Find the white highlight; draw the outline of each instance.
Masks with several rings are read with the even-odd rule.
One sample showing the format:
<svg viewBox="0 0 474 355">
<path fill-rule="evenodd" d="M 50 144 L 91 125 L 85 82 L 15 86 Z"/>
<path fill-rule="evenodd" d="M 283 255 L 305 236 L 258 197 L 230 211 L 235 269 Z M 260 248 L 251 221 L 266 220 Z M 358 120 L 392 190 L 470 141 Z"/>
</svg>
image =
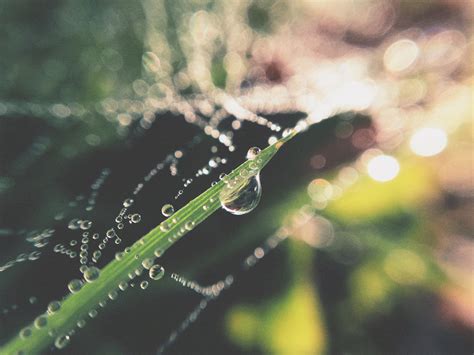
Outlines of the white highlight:
<svg viewBox="0 0 474 355">
<path fill-rule="evenodd" d="M 368 163 L 367 169 L 370 177 L 375 180 L 380 182 L 384 182 L 392 180 L 399 174 L 400 168 L 398 161 L 394 158 L 390 156 L 386 155 L 379 155 L 372 158 Z"/>
<path fill-rule="evenodd" d="M 417 155 L 427 157 L 437 155 L 445 149 L 447 145 L 447 136 L 446 132 L 441 129 L 437 128 L 421 128 L 415 132 L 412 136 L 410 140 L 410 147 L 413 152 Z"/>
</svg>

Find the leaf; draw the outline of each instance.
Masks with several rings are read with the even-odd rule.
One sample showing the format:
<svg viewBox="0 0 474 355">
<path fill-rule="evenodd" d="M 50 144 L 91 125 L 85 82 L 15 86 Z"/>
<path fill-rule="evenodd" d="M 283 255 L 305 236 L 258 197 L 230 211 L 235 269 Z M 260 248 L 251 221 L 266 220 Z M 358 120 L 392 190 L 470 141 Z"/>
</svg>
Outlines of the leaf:
<svg viewBox="0 0 474 355">
<path fill-rule="evenodd" d="M 61 303 L 61 308 L 58 312 L 47 315 L 47 326 L 37 329 L 32 322 L 28 327 L 32 333 L 25 339 L 19 336 L 12 339 L 0 349 L 1 354 L 16 354 L 24 352 L 28 354 L 39 353 L 61 336 L 67 336 L 70 331 L 76 328 L 78 321 L 86 319 L 90 311 L 99 307 L 99 303 L 108 300 L 110 292 L 120 292 L 119 287 L 120 282 L 129 282 L 128 274 L 142 268 L 142 261 L 162 254 L 175 243 L 196 226 L 201 223 L 221 207 L 219 196 L 227 184 L 221 180 L 198 196 L 128 248 L 122 258 L 113 260 L 102 269 L 97 280 L 84 284 L 81 290 L 76 293 L 70 293 Z M 227 180 L 240 176 L 243 170 L 261 170 L 272 158 L 283 144 L 295 136 L 297 131 L 293 129 L 293 132 L 262 151 L 256 159 L 246 161 L 230 173 Z"/>
</svg>

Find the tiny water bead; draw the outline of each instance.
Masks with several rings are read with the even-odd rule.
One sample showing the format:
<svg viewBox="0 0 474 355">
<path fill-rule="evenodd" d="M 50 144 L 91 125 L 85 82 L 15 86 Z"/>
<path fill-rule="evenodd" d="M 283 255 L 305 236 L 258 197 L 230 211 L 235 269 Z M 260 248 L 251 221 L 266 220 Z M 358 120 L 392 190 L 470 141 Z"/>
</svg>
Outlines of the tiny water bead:
<svg viewBox="0 0 474 355">
<path fill-rule="evenodd" d="M 140 288 L 144 290 L 148 287 L 149 284 L 148 281 L 142 281 L 140 284 Z"/>
<path fill-rule="evenodd" d="M 40 316 L 36 318 L 34 322 L 35 327 L 39 329 L 45 327 L 47 324 L 47 318 L 44 316 Z"/>
<path fill-rule="evenodd" d="M 150 269 L 153 265 L 153 261 L 154 263 L 153 259 L 149 258 L 142 260 L 142 264 L 143 268 L 148 269 Z"/>
<path fill-rule="evenodd" d="M 20 337 L 24 339 L 25 339 L 31 336 L 32 332 L 31 328 L 25 328 L 20 331 Z"/>
<path fill-rule="evenodd" d="M 240 177 L 232 179 L 222 190 L 219 196 L 222 208 L 227 211 L 235 215 L 242 215 L 250 212 L 255 209 L 261 199 L 262 189 L 260 181 L 259 170 L 251 172 L 249 177 Z"/>
<path fill-rule="evenodd" d="M 70 338 L 69 335 L 62 335 L 58 337 L 57 337 L 54 343 L 57 349 L 62 349 L 66 347 L 69 343 L 70 342 Z"/>
<path fill-rule="evenodd" d="M 127 282 L 125 281 L 121 281 L 118 286 L 121 291 L 125 291 L 128 287 L 129 286 Z"/>
<path fill-rule="evenodd" d="M 83 230 L 87 230 L 91 228 L 92 224 L 92 222 L 88 220 L 85 220 L 81 222 L 80 227 Z"/>
<path fill-rule="evenodd" d="M 246 157 L 247 160 L 252 160 L 254 159 L 260 154 L 261 150 L 259 147 L 250 147 L 248 151 Z"/>
<path fill-rule="evenodd" d="M 174 207 L 170 204 L 166 204 L 162 207 L 161 211 L 164 217 L 170 217 L 174 212 Z"/>
<path fill-rule="evenodd" d="M 189 231 L 190 231 L 194 228 L 195 224 L 195 222 L 193 221 L 189 221 L 185 223 L 185 229 Z"/>
<path fill-rule="evenodd" d="M 149 277 L 154 280 L 158 280 L 162 278 L 164 276 L 165 270 L 161 265 L 157 264 L 154 264 L 149 270 Z"/>
<path fill-rule="evenodd" d="M 47 309 L 48 314 L 53 314 L 60 310 L 61 306 L 61 303 L 58 301 L 53 301 L 49 303 Z"/>
<path fill-rule="evenodd" d="M 141 219 L 141 215 L 139 214 L 134 214 L 130 217 L 132 218 L 130 219 L 132 223 L 139 223 Z"/>
</svg>

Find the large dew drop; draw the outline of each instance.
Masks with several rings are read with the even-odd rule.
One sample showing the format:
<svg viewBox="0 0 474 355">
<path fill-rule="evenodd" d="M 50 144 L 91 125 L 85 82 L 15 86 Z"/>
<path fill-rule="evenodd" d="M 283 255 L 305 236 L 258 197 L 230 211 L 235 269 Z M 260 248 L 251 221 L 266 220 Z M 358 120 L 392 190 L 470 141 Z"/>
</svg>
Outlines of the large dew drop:
<svg viewBox="0 0 474 355">
<path fill-rule="evenodd" d="M 255 209 L 261 199 L 262 190 L 260 181 L 259 170 L 249 172 L 247 177 L 239 176 L 227 182 L 226 186 L 222 190 L 219 196 L 222 207 L 227 211 L 235 215 L 242 215 L 250 212 Z"/>
<path fill-rule="evenodd" d="M 259 147 L 250 147 L 248 151 L 246 156 L 247 160 L 252 160 L 254 159 L 260 154 L 261 150 Z"/>
</svg>

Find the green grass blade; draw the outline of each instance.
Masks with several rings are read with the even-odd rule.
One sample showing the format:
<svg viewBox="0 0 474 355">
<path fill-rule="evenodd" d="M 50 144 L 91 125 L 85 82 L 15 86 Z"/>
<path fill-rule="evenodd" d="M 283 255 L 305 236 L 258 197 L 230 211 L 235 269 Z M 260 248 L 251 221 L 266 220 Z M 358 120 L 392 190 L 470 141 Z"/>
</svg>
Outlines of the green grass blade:
<svg viewBox="0 0 474 355">
<path fill-rule="evenodd" d="M 108 301 L 108 293 L 115 291 L 120 292 L 117 287 L 121 281 L 129 282 L 128 274 L 142 267 L 141 264 L 144 259 L 153 258 L 157 250 L 163 253 L 186 234 L 191 229 L 206 219 L 221 207 L 219 197 L 226 183 L 222 180 L 205 191 L 132 245 L 119 261 L 114 259 L 102 269 L 99 277 L 95 282 L 85 283 L 80 292 L 68 294 L 61 303 L 61 309 L 57 312 L 47 316 L 47 325 L 41 328 L 36 328 L 33 323 L 28 326 L 32 333 L 26 338 L 18 336 L 14 337 L 0 349 L 0 354 L 26 354 L 39 353 L 54 342 L 59 336 L 66 335 L 77 326 L 78 321 L 87 319 L 90 311 L 98 308 L 101 301 Z M 232 179 L 240 175 L 245 170 L 255 170 L 255 163 L 259 171 L 269 162 L 283 144 L 296 135 L 296 131 L 294 131 L 262 151 L 255 160 L 247 160 L 228 175 L 228 179 Z"/>
</svg>

